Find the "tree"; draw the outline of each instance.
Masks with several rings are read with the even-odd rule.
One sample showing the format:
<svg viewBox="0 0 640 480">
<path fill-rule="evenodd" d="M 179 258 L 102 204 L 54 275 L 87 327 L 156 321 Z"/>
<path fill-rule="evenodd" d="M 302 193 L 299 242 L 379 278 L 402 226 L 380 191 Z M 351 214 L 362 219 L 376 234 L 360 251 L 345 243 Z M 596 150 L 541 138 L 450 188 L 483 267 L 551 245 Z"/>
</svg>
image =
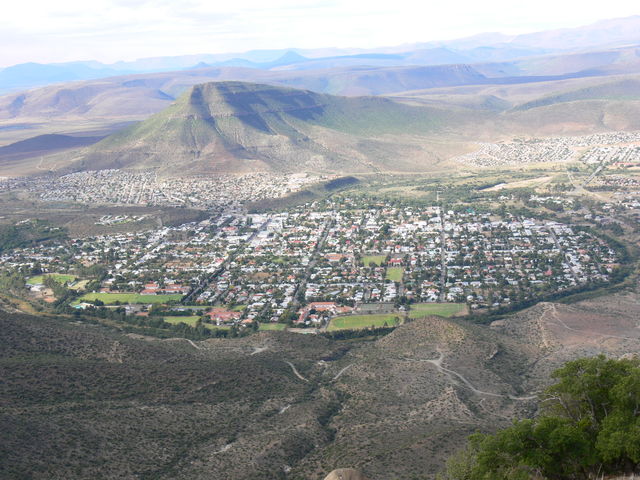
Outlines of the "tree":
<svg viewBox="0 0 640 480">
<path fill-rule="evenodd" d="M 537 418 L 517 421 L 510 427 L 493 435 L 475 434 L 470 437 L 468 447 L 449 460 L 446 472 L 440 478 L 450 480 L 510 479 L 541 479 L 566 480 L 594 478 L 597 474 L 635 471 L 640 463 L 640 362 L 637 358 L 616 360 L 601 356 L 579 359 L 568 363 L 551 375 L 557 382 L 546 390 L 541 403 L 541 413 Z"/>
</svg>

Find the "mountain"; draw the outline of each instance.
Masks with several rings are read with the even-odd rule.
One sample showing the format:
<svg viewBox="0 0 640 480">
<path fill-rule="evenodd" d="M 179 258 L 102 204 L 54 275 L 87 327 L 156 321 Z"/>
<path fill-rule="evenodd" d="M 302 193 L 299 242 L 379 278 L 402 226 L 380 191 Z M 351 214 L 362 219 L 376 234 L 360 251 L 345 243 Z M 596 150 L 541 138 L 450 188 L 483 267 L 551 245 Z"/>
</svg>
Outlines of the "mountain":
<svg viewBox="0 0 640 480">
<path fill-rule="evenodd" d="M 610 131 L 634 131 L 640 129 L 640 75 L 615 76 L 582 78 L 504 85 L 484 85 L 447 87 L 401 93 L 390 97 L 413 105 L 423 105 L 472 117 L 479 112 L 485 113 L 480 117 L 476 117 L 476 121 L 454 127 L 462 136 L 479 141 L 497 141 L 522 136 L 582 135 Z"/>
<path fill-rule="evenodd" d="M 282 66 L 275 70 L 234 67 L 208 67 L 170 72 L 120 76 L 39 88 L 0 97 L 0 125 L 37 124 L 39 129 L 49 124 L 53 118 L 63 122 L 119 122 L 143 119 L 161 110 L 194 85 L 207 82 L 231 80 L 282 85 L 338 95 L 385 95 L 408 91 L 467 85 L 501 85 L 549 82 L 573 78 L 583 78 L 640 72 L 640 49 L 636 46 L 571 54 L 548 55 L 505 62 L 494 62 L 471 65 L 463 64 L 420 66 L 348 66 L 328 69 L 290 70 Z M 400 56 L 394 53 L 345 57 L 337 60 L 384 61 Z M 437 57 L 445 58 L 456 54 L 444 49 L 418 51 L 413 54 L 430 56 L 435 63 Z M 323 66 L 316 59 L 301 64 Z M 286 54 L 289 60 L 300 59 L 297 53 Z"/>
<path fill-rule="evenodd" d="M 510 43 L 525 46 L 534 46 L 540 48 L 552 48 L 564 50 L 590 48 L 596 46 L 620 46 L 634 44 L 640 44 L 640 15 L 622 18 L 602 20 L 586 26 L 545 31 L 519 35 L 511 39 Z"/>
<path fill-rule="evenodd" d="M 30 63 L 8 67 L 0 71 L 0 93 L 63 82 L 101 78 L 117 75 L 173 71 L 176 76 L 180 71 L 208 66 L 217 68 L 240 67 L 266 71 L 283 70 L 318 70 L 364 66 L 375 67 L 425 66 L 466 63 L 507 62 L 545 55 L 557 55 L 563 53 L 581 53 L 587 50 L 600 50 L 640 44 L 640 15 L 625 18 L 606 20 L 582 27 L 552 30 L 514 36 L 492 33 L 481 34 L 466 38 L 446 41 L 438 41 L 372 49 L 345 48 L 260 50 L 240 53 L 207 54 L 144 58 L 139 60 L 106 64 L 94 61 L 84 61 L 53 64 L 40 64 Z M 257 78 L 225 78 L 227 79 L 261 81 Z"/>
<path fill-rule="evenodd" d="M 345 95 L 371 95 L 440 86 L 459 85 L 483 82 L 485 77 L 471 67 L 464 65 L 386 68 L 368 67 L 337 69 L 322 71 L 279 71 L 273 72 L 247 68 L 219 68 L 207 67 L 188 71 L 114 77 L 108 79 L 46 87 L 0 97 L 0 120 L 15 120 L 23 118 L 48 118 L 72 115 L 76 117 L 113 117 L 142 116 L 157 112 L 194 85 L 207 82 L 232 80 L 285 85 L 297 88 L 304 88 L 318 92 Z"/>
<path fill-rule="evenodd" d="M 415 168 L 420 165 L 416 158 L 422 159 L 422 169 L 429 168 L 432 155 L 402 138 L 413 135 L 424 136 L 439 131 L 447 121 L 448 113 L 433 109 L 404 105 L 385 98 L 373 97 L 346 98 L 283 87 L 237 82 L 217 82 L 195 86 L 167 109 L 142 122 L 110 136 L 90 148 L 74 168 L 91 169 L 116 168 L 148 169 L 154 168 L 166 173 L 239 172 L 266 170 L 281 172 L 308 171 L 335 172 L 355 172 Z"/>
<path fill-rule="evenodd" d="M 575 77 L 604 76 L 612 74 L 635 73 L 640 72 L 640 46 L 634 45 L 625 47 L 561 54 L 546 55 L 531 57 L 505 62 L 497 62 L 477 64 L 473 66 L 477 71 L 491 78 L 510 77 L 535 77 L 558 76 Z"/>
<path fill-rule="evenodd" d="M 28 138 L 40 131 L 39 125 L 66 131 L 65 135 L 91 137 L 115 133 L 90 147 L 62 153 L 56 142 L 43 142 L 44 136 L 31 141 L 40 148 L 21 148 L 18 157 L 5 156 L 0 175 L 40 173 L 44 158 L 50 170 L 90 170 L 110 168 L 151 169 L 168 176 L 210 173 L 241 173 L 251 171 L 341 173 L 431 171 L 445 168 L 448 159 L 468 150 L 470 142 L 503 140 L 517 136 L 580 135 L 601 132 L 640 129 L 640 76 L 625 75 L 524 83 L 451 86 L 405 92 L 392 97 L 343 97 L 280 86 L 239 82 L 213 82 L 194 86 L 164 110 L 139 123 L 117 123 L 134 117 L 113 117 L 111 126 L 94 123 L 108 119 L 95 114 L 103 105 L 95 103 L 92 111 L 84 112 L 81 104 L 67 103 L 59 119 L 16 124 L 16 119 L 8 120 L 4 131 L 0 128 L 0 138 Z M 161 77 L 129 82 L 125 90 L 134 100 L 134 90 L 153 95 L 162 104 L 170 103 L 156 93 L 165 80 Z M 111 86 L 92 96 L 109 101 Z M 68 98 L 79 98 L 85 89 L 75 95 L 66 91 Z M 34 108 L 34 104 L 24 101 L 23 110 Z M 133 99 L 126 108 L 137 108 Z M 390 83 L 400 81 L 391 75 Z M 81 126 L 91 132 L 73 129 Z M 118 106 L 111 101 L 106 106 Z"/>
<path fill-rule="evenodd" d="M 26 88 L 55 83 L 102 78 L 124 73 L 131 73 L 131 71 L 122 72 L 99 64 L 97 68 L 82 62 L 72 62 L 64 64 L 49 64 L 27 63 L 11 66 L 0 70 L 0 92 Z"/>
<path fill-rule="evenodd" d="M 609 81 L 574 90 L 571 90 L 547 96 L 516 106 L 514 110 L 521 111 L 553 105 L 579 101 L 584 100 L 600 100 L 621 101 L 636 102 L 640 101 L 640 77 L 628 77 L 630 78 L 613 79 Z"/>
</svg>

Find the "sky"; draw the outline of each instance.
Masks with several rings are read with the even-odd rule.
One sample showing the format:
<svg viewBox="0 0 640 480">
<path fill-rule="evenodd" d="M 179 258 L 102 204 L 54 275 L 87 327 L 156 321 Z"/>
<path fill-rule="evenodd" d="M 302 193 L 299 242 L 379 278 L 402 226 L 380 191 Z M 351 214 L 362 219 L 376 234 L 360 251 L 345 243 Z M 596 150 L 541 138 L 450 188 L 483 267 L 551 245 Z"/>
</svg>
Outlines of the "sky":
<svg viewBox="0 0 640 480">
<path fill-rule="evenodd" d="M 565 0 L 541 0 L 522 2 L 511 0 L 456 0 L 452 1 L 414 0 L 207 0 L 10 0 L 3 5 L 3 14 L 0 18 L 0 67 L 27 62 L 49 63 L 82 60 L 97 60 L 105 63 L 149 57 L 211 53 L 240 52 L 258 49 L 349 47 L 369 48 L 457 38 L 484 32 L 513 34 L 589 24 L 599 20 L 640 14 L 637 1 L 608 0 L 604 2 Z"/>
</svg>

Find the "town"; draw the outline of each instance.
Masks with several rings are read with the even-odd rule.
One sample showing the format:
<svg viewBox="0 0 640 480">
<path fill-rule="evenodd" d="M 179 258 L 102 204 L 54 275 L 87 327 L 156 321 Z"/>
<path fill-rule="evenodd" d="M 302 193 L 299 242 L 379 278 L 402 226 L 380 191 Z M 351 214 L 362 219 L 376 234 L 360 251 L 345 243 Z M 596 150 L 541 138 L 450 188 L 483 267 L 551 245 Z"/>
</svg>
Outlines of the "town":
<svg viewBox="0 0 640 480">
<path fill-rule="evenodd" d="M 123 308 L 129 316 L 145 316 L 165 303 L 166 319 L 175 322 L 203 322 L 210 329 L 257 324 L 264 325 L 330 328 L 337 323 L 348 326 L 351 319 L 377 326 L 391 326 L 413 312 L 428 311 L 430 305 L 458 314 L 471 314 L 498 310 L 595 285 L 606 284 L 619 266 L 619 253 L 591 231 L 553 221 L 519 217 L 508 212 L 475 211 L 472 207 L 419 206 L 402 203 L 372 202 L 344 194 L 271 213 L 222 213 L 200 222 L 136 233 L 121 233 L 70 240 L 7 251 L 0 258 L 2 268 L 7 272 L 21 272 L 32 299 L 53 303 L 62 288 L 66 289 L 68 306 L 80 310 L 98 307 Z M 103 223 L 124 220 L 104 218 Z"/>
<path fill-rule="evenodd" d="M 254 173 L 237 176 L 229 175 L 220 175 L 213 177 L 192 177 L 160 178 L 153 172 L 130 172 L 112 169 L 108 170 L 78 172 L 60 176 L 45 176 L 33 178 L 17 178 L 0 180 L 0 191 L 23 190 L 34 194 L 44 201 L 65 201 L 91 205 L 102 204 L 113 204 L 195 208 L 212 210 L 221 209 L 233 209 L 247 202 L 280 197 L 299 190 L 304 186 L 328 179 L 328 176 L 316 176 L 305 174 L 278 175 L 269 173 Z"/>
<path fill-rule="evenodd" d="M 480 143 L 478 150 L 455 158 L 459 162 L 482 167 L 497 167 L 505 165 L 519 165 L 525 163 L 563 163 L 575 160 L 588 165 L 604 165 L 611 164 L 619 167 L 640 165 L 640 132 L 612 132 L 582 136 L 576 136 L 524 139 L 514 139 L 510 141 L 499 143 Z"/>
</svg>

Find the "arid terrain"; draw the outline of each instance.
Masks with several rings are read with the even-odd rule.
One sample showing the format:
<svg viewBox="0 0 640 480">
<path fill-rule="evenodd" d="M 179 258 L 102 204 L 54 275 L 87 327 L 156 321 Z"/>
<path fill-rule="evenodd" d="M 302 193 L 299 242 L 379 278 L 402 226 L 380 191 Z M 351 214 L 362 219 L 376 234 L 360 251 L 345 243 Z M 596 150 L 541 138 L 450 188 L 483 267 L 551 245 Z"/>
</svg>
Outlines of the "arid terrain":
<svg viewBox="0 0 640 480">
<path fill-rule="evenodd" d="M 549 383 L 549 372 L 570 359 L 602 353 L 615 357 L 640 353 L 638 293 L 628 292 L 567 305 L 547 302 L 494 322 L 488 326 L 433 317 L 412 321 L 375 342 L 339 342 L 316 336 L 268 332 L 237 340 L 227 339 L 203 341 L 161 340 L 111 333 L 83 321 L 69 321 L 2 314 L 3 423 L 11 434 L 3 436 L 4 475 L 13 476 L 30 471 L 34 478 L 86 478 L 87 474 L 108 478 L 148 477 L 161 478 L 209 478 L 211 470 L 228 478 L 280 478 L 285 470 L 288 478 L 321 479 L 333 469 L 351 465 L 371 478 L 413 478 L 438 471 L 447 455 L 457 450 L 468 433 L 508 425 L 511 419 L 536 413 L 535 395 Z M 41 380 L 35 383 L 27 381 L 36 369 Z"/>
</svg>

